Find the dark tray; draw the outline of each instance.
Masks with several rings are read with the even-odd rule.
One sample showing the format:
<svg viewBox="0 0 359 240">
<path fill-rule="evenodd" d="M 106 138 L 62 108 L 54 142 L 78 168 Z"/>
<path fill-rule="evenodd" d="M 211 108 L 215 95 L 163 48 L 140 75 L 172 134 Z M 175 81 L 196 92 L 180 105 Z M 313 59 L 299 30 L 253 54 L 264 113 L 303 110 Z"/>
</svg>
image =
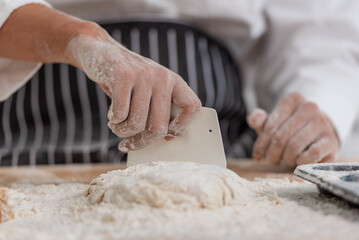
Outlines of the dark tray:
<svg viewBox="0 0 359 240">
<path fill-rule="evenodd" d="M 311 182 L 317 185 L 318 188 L 321 192 L 328 193 L 328 192 L 334 195 L 344 199 L 358 206 L 359 206 L 359 163 L 320 163 L 318 164 L 314 164 L 302 165 L 297 167 L 294 172 L 295 175 Z"/>
</svg>

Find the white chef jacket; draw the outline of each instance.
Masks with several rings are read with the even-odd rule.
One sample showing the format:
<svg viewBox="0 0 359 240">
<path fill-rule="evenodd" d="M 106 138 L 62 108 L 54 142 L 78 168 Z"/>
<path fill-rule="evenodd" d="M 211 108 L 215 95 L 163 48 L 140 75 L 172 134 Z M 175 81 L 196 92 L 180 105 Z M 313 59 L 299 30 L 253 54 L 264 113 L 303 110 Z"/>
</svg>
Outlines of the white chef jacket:
<svg viewBox="0 0 359 240">
<path fill-rule="evenodd" d="M 277 102 L 284 96 L 291 92 L 299 92 L 307 99 L 316 103 L 320 108 L 332 121 L 337 130 L 342 146 L 342 155 L 359 155 L 359 122 L 357 118 L 359 107 L 359 32 L 359 1 L 355 0 L 229 0 L 222 1 L 211 0 L 48 0 L 55 8 L 82 18 L 92 20 L 115 20 L 122 17 L 149 16 L 183 19 L 201 28 L 224 42 L 242 67 L 247 91 L 245 93 L 250 109 L 257 105 L 270 112 Z M 2 86 L 5 77 L 5 88 L 0 88 L 0 99 L 4 99 L 21 86 L 39 66 L 33 63 L 30 71 L 29 63 L 11 61 L 13 68 L 4 67 L 10 60 L 0 60 L 0 82 Z M 14 8 L 29 2 L 43 2 L 27 0 L 0 0 L 0 26 Z M 3 10 L 3 6 L 9 6 L 7 11 Z M 25 69 L 19 72 L 20 65 Z"/>
<path fill-rule="evenodd" d="M 16 60 L 1 58 L 0 56 L 0 102 L 6 99 L 29 80 L 36 72 L 41 66 L 41 63 L 36 63 Z M 37 3 L 44 4 L 50 6 L 47 2 L 40 0 L 0 0 L 0 29 L 7 19 L 14 10 L 26 4 L 33 3 Z"/>
</svg>

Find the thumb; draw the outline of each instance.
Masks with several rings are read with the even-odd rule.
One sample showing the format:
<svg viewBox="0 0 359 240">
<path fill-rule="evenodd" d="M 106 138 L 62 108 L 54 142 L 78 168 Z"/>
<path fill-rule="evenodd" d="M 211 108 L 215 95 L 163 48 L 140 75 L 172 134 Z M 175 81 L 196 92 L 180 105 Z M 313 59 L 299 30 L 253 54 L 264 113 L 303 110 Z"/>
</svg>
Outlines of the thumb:
<svg viewBox="0 0 359 240">
<path fill-rule="evenodd" d="M 257 132 L 257 134 L 261 132 L 262 131 L 266 121 L 268 117 L 268 115 L 263 109 L 257 108 L 253 110 L 250 115 L 247 116 L 247 122 L 249 126 Z"/>
</svg>

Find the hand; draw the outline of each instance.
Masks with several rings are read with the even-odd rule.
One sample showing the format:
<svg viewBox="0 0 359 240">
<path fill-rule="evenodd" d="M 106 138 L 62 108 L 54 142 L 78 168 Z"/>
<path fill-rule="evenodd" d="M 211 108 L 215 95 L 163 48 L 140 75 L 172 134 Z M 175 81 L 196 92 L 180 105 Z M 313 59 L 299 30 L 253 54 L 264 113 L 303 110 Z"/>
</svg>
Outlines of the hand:
<svg viewBox="0 0 359 240">
<path fill-rule="evenodd" d="M 112 100 L 108 115 L 109 122 L 108 125 L 115 134 L 124 139 L 119 145 L 119 149 L 124 152 L 141 148 L 151 143 L 157 139 L 167 136 L 173 137 L 182 134 L 186 129 L 188 125 L 196 116 L 201 106 L 200 100 L 180 76 L 151 60 L 138 55 L 130 51 L 114 40 L 106 33 L 103 30 L 99 36 L 93 37 L 81 35 L 74 38 L 70 43 L 68 48 L 75 60 L 75 64 L 84 70 L 90 79 L 98 83 Z M 170 111 L 172 102 L 182 109 L 170 123 Z"/>
<path fill-rule="evenodd" d="M 265 159 L 274 164 L 283 164 L 291 166 L 320 162 L 328 162 L 334 160 L 339 150 L 339 141 L 334 127 L 328 117 L 321 113 L 317 105 L 306 101 L 299 93 L 292 93 L 283 98 L 269 115 L 261 109 L 254 110 L 248 117 L 247 121 L 250 127 L 256 130 L 258 137 L 255 143 L 253 151 L 253 158 L 257 160 Z"/>
<path fill-rule="evenodd" d="M 125 152 L 146 146 L 158 138 L 165 136 L 167 140 L 184 132 L 191 121 L 199 111 L 201 104 L 198 98 L 181 77 L 156 63 L 130 51 L 114 40 L 97 24 L 76 18 L 39 4 L 28 4 L 15 10 L 0 29 L 0 57 L 36 62 L 58 62 L 67 63 L 80 68 L 86 73 L 89 78 L 99 84 L 108 96 L 112 98 L 112 103 L 108 114 L 109 126 L 115 134 L 125 139 L 119 144 L 119 149 Z M 178 106 L 181 110 L 169 124 L 171 102 Z"/>
</svg>

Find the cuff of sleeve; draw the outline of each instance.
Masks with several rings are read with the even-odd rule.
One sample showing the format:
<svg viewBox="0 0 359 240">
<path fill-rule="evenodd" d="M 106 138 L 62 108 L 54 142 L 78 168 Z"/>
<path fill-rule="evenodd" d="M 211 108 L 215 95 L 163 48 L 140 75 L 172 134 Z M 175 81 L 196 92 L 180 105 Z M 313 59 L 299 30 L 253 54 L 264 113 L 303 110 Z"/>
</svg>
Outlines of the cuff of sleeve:
<svg viewBox="0 0 359 240">
<path fill-rule="evenodd" d="M 36 63 L 17 60 L 7 59 L 0 58 L 0 71 L 1 79 L 0 98 L 0 102 L 5 100 L 25 84 L 38 70 L 42 65 L 41 63 Z"/>
<path fill-rule="evenodd" d="M 0 1 L 0 27 L 2 27 L 2 26 L 13 11 L 20 7 L 24 6 L 25 5 L 34 3 L 46 5 L 46 6 L 51 7 L 51 5 L 45 1 L 43 0 L 2 0 L 4 1 Z"/>
<path fill-rule="evenodd" d="M 40 68 L 42 64 L 9 59 L 0 58 L 0 73 L 2 77 L 2 86 L 0 90 L 0 102 L 5 100 L 16 91 L 29 80 L 36 71 Z M 50 7 L 52 6 L 43 0 L 2 0 L 0 3 L 0 29 L 2 26 L 14 10 L 25 5 L 34 3 L 41 4 Z"/>
</svg>

